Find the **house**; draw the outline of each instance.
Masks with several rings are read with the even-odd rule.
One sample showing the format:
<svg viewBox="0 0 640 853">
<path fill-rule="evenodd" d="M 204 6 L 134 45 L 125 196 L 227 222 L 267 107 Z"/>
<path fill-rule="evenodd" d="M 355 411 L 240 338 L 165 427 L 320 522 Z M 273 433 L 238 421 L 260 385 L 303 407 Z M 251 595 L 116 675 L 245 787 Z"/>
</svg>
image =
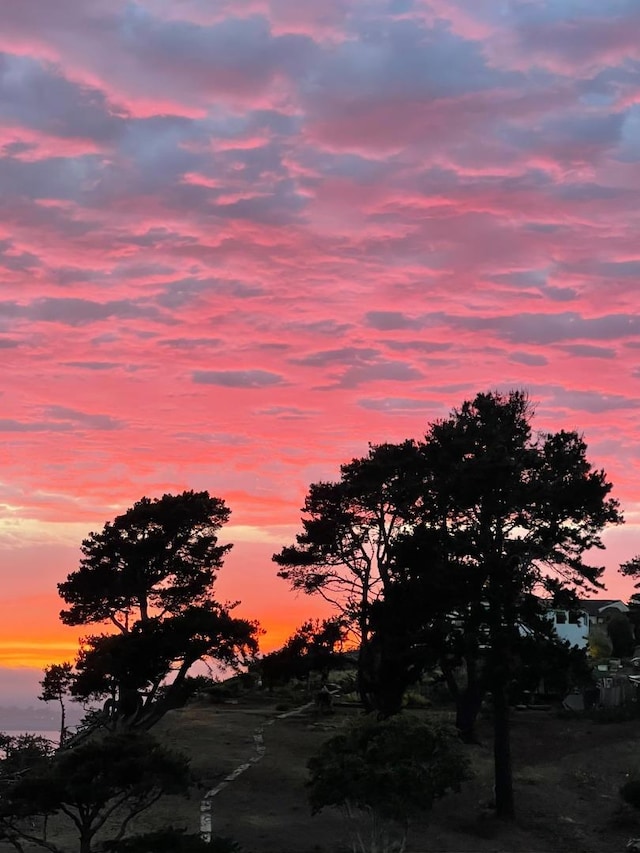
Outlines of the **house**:
<svg viewBox="0 0 640 853">
<path fill-rule="evenodd" d="M 558 609 L 549 610 L 549 618 L 553 620 L 554 627 L 560 639 L 568 641 L 572 645 L 576 645 L 582 648 L 586 648 L 590 629 L 598 625 L 605 625 L 613 615 L 630 612 L 628 607 L 622 600 L 600 599 L 580 599 L 578 603 L 579 607 L 577 611 L 570 611 Z"/>
</svg>

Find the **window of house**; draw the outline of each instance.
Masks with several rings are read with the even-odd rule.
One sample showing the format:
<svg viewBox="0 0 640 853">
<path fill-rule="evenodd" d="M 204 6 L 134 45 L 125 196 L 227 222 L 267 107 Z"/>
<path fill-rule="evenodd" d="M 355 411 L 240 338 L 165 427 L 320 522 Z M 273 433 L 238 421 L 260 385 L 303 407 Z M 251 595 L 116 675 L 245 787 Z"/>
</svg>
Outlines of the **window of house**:
<svg viewBox="0 0 640 853">
<path fill-rule="evenodd" d="M 570 611 L 569 616 L 569 623 L 572 624 L 576 625 L 580 625 L 581 621 L 580 615 L 576 613 Z"/>
<path fill-rule="evenodd" d="M 567 616 L 566 612 L 562 611 L 556 611 L 555 615 L 556 619 L 556 624 L 565 624 L 567 620 Z"/>
</svg>

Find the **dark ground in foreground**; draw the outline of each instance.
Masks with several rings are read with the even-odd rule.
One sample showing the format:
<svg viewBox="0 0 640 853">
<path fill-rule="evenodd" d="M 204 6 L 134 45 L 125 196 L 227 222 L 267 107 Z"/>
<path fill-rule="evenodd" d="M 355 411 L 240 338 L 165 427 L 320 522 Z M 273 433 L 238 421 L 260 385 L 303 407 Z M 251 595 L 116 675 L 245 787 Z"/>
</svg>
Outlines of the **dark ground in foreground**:
<svg viewBox="0 0 640 853">
<path fill-rule="evenodd" d="M 483 745 L 468 747 L 476 777 L 459 792 L 438 802 L 428 823 L 415 823 L 410 836 L 408 853 L 548 853 L 565 850 L 574 853 L 619 853 L 630 837 L 640 837 L 640 817 L 621 804 L 617 791 L 629 772 L 640 771 L 640 721 L 601 724 L 585 719 L 560 719 L 557 714 L 541 711 L 514 712 L 512 735 L 517 813 L 516 823 L 504 825 L 494 819 L 490 807 L 493 787 L 491 729 L 489 720 L 479 725 Z M 335 733 L 347 718 L 358 711 L 339 709 L 333 716 L 320 718 L 312 711 L 276 721 L 264 728 L 265 756 L 212 800 L 213 833 L 237 839 L 247 853 L 337 853 L 348 850 L 347 826 L 341 815 L 331 809 L 311 818 L 305 793 L 306 762 L 323 740 Z M 242 700 L 236 705 L 197 705 L 171 713 L 153 730 L 157 738 L 191 755 L 193 768 L 202 779 L 203 787 L 188 801 L 166 797 L 136 824 L 136 831 L 146 831 L 171 824 L 199 831 L 201 797 L 233 770 L 255 755 L 254 731 L 277 716 L 274 704 L 265 697 Z M 78 844 L 60 821 L 51 821 L 51 837 L 71 853 Z"/>
<path fill-rule="evenodd" d="M 518 815 L 515 825 L 505 825 L 495 820 L 489 807 L 493 794 L 491 721 L 483 721 L 480 728 L 483 745 L 468 747 L 476 777 L 461 790 L 437 803 L 428 824 L 416 824 L 410 836 L 410 852 L 475 853 L 570 851 L 574 853 L 606 853 L 624 850 L 628 838 L 640 835 L 640 820 L 621 802 L 617 792 L 629 772 L 640 770 L 640 721 L 600 724 L 584 719 L 561 719 L 555 713 L 526 711 L 513 713 L 513 756 Z M 236 838 L 249 853 L 335 853 L 348 842 L 344 818 L 330 810 L 310 818 L 305 792 L 306 762 L 325 738 L 334 734 L 347 716 L 356 712 L 339 710 L 333 717 L 319 718 L 312 712 L 278 721 L 264 730 L 266 756 L 219 794 L 213 802 L 214 832 Z M 192 709 L 179 712 L 163 724 L 167 736 L 178 746 L 188 747 L 196 764 L 228 768 L 251 755 L 253 728 L 271 708 L 242 705 Z M 197 740 L 203 745 L 212 736 L 211 746 L 194 750 Z"/>
</svg>

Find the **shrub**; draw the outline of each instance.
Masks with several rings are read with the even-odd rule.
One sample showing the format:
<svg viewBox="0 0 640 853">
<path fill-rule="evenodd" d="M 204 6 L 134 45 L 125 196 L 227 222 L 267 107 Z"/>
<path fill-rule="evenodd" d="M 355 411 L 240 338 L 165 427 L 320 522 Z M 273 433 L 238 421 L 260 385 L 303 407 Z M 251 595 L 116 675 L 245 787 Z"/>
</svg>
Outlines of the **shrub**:
<svg viewBox="0 0 640 853">
<path fill-rule="evenodd" d="M 241 847 L 231 839 L 213 836 L 210 842 L 205 841 L 200 835 L 192 834 L 187 834 L 183 831 L 171 827 L 166 829 L 131 837 L 127 839 L 104 843 L 104 849 L 106 853 L 240 853 Z"/>
<path fill-rule="evenodd" d="M 599 626 L 595 626 L 590 629 L 588 637 L 588 647 L 591 658 L 596 661 L 609 659 L 612 653 L 613 645 L 611 640 L 604 629 Z"/>
<path fill-rule="evenodd" d="M 308 783 L 310 804 L 314 814 L 328 806 L 337 806 L 350 818 L 360 815 L 369 817 L 371 826 L 370 850 L 404 849 L 408 825 L 412 817 L 430 810 L 435 800 L 450 790 L 458 790 L 461 782 L 469 777 L 468 761 L 454 732 L 449 727 L 422 722 L 414 717 L 397 716 L 381 722 L 367 717 L 349 725 L 345 731 L 325 742 L 318 753 L 309 761 L 310 779 Z M 352 829 L 352 850 L 366 851 L 365 843 L 353 824 Z"/>
<path fill-rule="evenodd" d="M 403 701 L 403 706 L 412 709 L 422 709 L 431 707 L 431 701 L 417 690 L 409 690 L 405 695 Z"/>
<path fill-rule="evenodd" d="M 634 778 L 626 782 L 620 789 L 620 795 L 622 796 L 623 800 L 636 809 L 640 809 L 640 779 Z"/>
</svg>

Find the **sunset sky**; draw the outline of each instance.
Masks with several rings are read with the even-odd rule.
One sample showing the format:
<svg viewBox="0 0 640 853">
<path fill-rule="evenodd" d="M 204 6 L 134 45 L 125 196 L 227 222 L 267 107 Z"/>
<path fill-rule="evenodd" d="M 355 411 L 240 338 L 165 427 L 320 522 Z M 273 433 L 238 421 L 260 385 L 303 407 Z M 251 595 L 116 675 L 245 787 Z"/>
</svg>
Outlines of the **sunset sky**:
<svg viewBox="0 0 640 853">
<path fill-rule="evenodd" d="M 628 523 L 606 535 L 609 597 L 628 597 L 632 587 L 614 569 L 640 551 L 640 69 L 638 0 L 62 0 L 18 0 L 0 8 L 0 433 L 0 668 L 0 700 L 33 692 L 34 667 L 73 656 L 77 632 L 59 626 L 56 584 L 77 567 L 80 540 L 143 496 L 201 488 L 225 499 L 233 511 L 224 539 L 236 543 L 218 580 L 218 597 L 243 600 L 236 613 L 260 619 L 269 631 L 263 645 L 272 647 L 320 605 L 290 593 L 270 558 L 296 531 L 308 483 L 337 476 L 339 465 L 376 443 L 423 436 L 426 425 L 480 390 L 527 388 L 536 406 L 536 428 L 582 430 L 594 465 L 606 468 Z"/>
</svg>

